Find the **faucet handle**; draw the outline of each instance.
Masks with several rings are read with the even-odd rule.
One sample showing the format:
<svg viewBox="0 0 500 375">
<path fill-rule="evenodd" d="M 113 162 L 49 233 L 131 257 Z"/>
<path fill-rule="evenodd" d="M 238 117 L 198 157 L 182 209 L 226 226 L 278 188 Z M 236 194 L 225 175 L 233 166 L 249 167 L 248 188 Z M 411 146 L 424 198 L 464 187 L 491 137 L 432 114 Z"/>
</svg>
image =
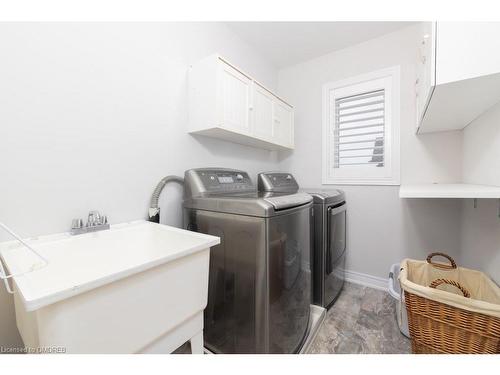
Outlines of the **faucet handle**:
<svg viewBox="0 0 500 375">
<path fill-rule="evenodd" d="M 79 229 L 83 227 L 83 220 L 78 218 L 72 220 L 72 229 Z"/>
<path fill-rule="evenodd" d="M 100 224 L 100 215 L 98 211 L 94 210 L 89 212 L 88 217 L 87 226 L 95 226 Z"/>
</svg>

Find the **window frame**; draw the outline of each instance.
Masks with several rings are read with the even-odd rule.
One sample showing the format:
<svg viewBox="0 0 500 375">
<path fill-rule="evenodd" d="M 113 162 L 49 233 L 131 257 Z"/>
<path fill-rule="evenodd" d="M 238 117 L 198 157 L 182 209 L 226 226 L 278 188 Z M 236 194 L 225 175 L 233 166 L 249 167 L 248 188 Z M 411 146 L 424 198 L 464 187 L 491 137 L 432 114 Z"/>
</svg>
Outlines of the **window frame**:
<svg viewBox="0 0 500 375">
<path fill-rule="evenodd" d="M 330 184 L 361 185 L 400 185 L 400 66 L 391 67 L 342 80 L 324 84 L 322 92 L 322 140 L 322 183 L 326 185 Z M 333 150 L 335 140 L 333 131 L 335 123 L 330 119 L 334 118 L 331 114 L 335 109 L 334 100 L 332 106 L 332 97 L 342 97 L 359 94 L 377 89 L 385 89 L 385 114 L 384 155 L 384 167 L 379 168 L 367 167 L 334 169 L 335 158 Z"/>
</svg>

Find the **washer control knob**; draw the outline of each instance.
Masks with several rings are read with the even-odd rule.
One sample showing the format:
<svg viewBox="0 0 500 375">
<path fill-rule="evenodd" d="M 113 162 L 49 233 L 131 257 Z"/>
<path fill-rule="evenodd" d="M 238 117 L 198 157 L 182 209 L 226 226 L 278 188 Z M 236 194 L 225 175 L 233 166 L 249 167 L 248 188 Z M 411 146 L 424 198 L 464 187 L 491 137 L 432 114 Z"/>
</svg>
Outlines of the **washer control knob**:
<svg viewBox="0 0 500 375">
<path fill-rule="evenodd" d="M 291 175 L 287 175 L 286 178 L 286 180 L 291 180 L 292 178 L 292 176 Z"/>
<path fill-rule="evenodd" d="M 237 173 L 236 178 L 238 181 L 242 181 L 243 179 L 243 175 L 242 174 L 238 174 Z"/>
</svg>

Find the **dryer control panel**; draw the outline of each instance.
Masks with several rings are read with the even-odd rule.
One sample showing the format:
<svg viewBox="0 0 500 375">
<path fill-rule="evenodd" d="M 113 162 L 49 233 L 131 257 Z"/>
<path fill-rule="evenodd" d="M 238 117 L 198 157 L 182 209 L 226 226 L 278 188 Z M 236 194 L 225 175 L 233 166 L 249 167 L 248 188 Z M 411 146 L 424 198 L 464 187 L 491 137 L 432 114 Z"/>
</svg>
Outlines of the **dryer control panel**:
<svg viewBox="0 0 500 375">
<path fill-rule="evenodd" d="M 293 175 L 289 173 L 279 172 L 263 172 L 258 175 L 258 187 L 259 191 L 266 192 L 296 192 L 299 188 L 299 186 Z"/>
</svg>

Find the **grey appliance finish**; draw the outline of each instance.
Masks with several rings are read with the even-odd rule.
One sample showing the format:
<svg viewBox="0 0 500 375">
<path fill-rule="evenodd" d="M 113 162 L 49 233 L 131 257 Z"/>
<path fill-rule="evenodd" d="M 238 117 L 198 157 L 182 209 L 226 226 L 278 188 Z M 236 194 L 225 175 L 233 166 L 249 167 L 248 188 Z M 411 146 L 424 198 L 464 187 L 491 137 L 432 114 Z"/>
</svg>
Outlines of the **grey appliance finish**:
<svg viewBox="0 0 500 375">
<path fill-rule="evenodd" d="M 337 190 L 329 190 L 315 191 L 311 189 L 305 189 L 313 196 L 314 202 L 314 244 L 313 287 L 313 303 L 329 309 L 339 296 L 344 284 L 345 276 L 346 238 L 346 221 L 347 207 L 344 192 Z"/>
<path fill-rule="evenodd" d="M 313 198 L 314 217 L 313 222 L 313 303 L 326 308 L 330 308 L 338 297 L 344 284 L 345 276 L 346 236 L 346 220 L 347 208 L 344 191 L 338 190 L 323 190 L 303 188 L 299 190 L 299 185 L 290 173 L 276 172 L 265 172 L 258 175 L 258 186 L 260 191 L 285 192 L 294 193 L 304 191 L 310 194 Z"/>
<path fill-rule="evenodd" d="M 204 342 L 207 349 L 216 353 L 294 353 L 299 351 L 307 335 L 311 300 L 311 271 L 306 261 L 310 251 L 310 218 L 312 214 L 312 199 L 309 195 L 301 193 L 293 195 L 285 194 L 259 193 L 246 172 L 236 170 L 216 168 L 205 168 L 185 171 L 184 224 L 187 229 L 219 236 L 222 242 L 211 249 L 210 262 L 208 303 L 204 315 Z"/>
</svg>

